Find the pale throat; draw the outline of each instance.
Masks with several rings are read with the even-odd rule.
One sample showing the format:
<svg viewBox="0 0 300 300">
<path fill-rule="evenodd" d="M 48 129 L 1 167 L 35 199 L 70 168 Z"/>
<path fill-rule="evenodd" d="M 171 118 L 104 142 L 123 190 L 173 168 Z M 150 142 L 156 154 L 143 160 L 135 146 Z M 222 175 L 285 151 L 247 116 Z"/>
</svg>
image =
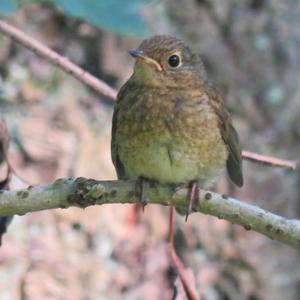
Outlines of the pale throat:
<svg viewBox="0 0 300 300">
<path fill-rule="evenodd" d="M 206 79 L 200 72 L 194 72 L 191 70 L 174 70 L 173 72 L 169 71 L 159 71 L 155 69 L 155 67 L 150 65 L 143 62 L 137 61 L 134 68 L 134 72 L 129 80 L 137 85 L 144 86 L 172 88 L 181 89 L 202 88 L 205 83 Z"/>
<path fill-rule="evenodd" d="M 143 85 L 146 83 L 151 86 L 161 86 L 163 78 L 161 77 L 163 77 L 154 67 L 142 62 L 136 62 L 134 69 L 134 73 L 132 75 L 129 81 L 133 81 L 138 84 Z"/>
</svg>

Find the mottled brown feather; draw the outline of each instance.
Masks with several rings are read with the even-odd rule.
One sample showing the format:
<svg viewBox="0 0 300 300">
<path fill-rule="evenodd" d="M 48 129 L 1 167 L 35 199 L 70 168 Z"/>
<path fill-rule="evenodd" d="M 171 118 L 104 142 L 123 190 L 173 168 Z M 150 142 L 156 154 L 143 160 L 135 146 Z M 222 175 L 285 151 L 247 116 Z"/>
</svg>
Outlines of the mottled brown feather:
<svg viewBox="0 0 300 300">
<path fill-rule="evenodd" d="M 137 61 L 134 73 L 127 83 L 121 88 L 118 95 L 113 117 L 111 149 L 113 162 L 119 178 L 124 179 L 139 176 L 153 176 L 158 178 L 162 181 L 177 182 L 179 177 L 184 178 L 195 176 L 189 174 L 196 164 L 202 166 L 197 176 L 188 180 L 196 180 L 216 173 L 226 164 L 230 178 L 238 187 L 243 185 L 241 150 L 239 146 L 238 137 L 229 115 L 219 94 L 213 87 L 206 83 L 206 74 L 202 63 L 198 56 L 193 54 L 180 40 L 166 36 L 156 36 L 143 42 L 140 47 L 147 55 L 162 65 L 167 54 L 174 50 L 180 51 L 183 63 L 183 67 L 175 71 L 166 69 L 159 73 Z M 159 174 L 148 164 L 155 156 L 162 161 L 155 160 L 155 164 L 159 169 L 166 159 L 173 165 L 174 154 L 179 151 L 183 161 L 176 161 L 181 167 L 178 171 L 180 175 L 171 177 L 162 169 L 164 175 Z M 157 154 L 157 151 L 162 143 L 161 138 L 165 139 L 163 144 L 168 153 Z M 191 170 L 181 163 L 187 159 L 192 159 Z M 142 169 L 140 164 L 145 164 L 148 169 Z M 149 151 L 148 147 L 154 147 L 154 151 Z"/>
<path fill-rule="evenodd" d="M 241 150 L 239 145 L 238 134 L 233 126 L 231 118 L 228 112 L 220 95 L 216 89 L 212 85 L 206 84 L 206 91 L 210 100 L 211 105 L 214 109 L 216 114 L 218 117 L 220 131 L 229 153 L 226 165 L 228 173 L 231 179 L 237 186 L 241 187 L 243 184 L 242 163 Z"/>
<path fill-rule="evenodd" d="M 120 102 L 123 97 L 122 96 L 124 92 L 126 89 L 126 85 L 124 85 L 119 91 L 118 95 L 117 96 L 117 101 L 114 108 L 113 116 L 112 121 L 111 142 L 111 157 L 117 173 L 117 175 L 119 179 L 127 179 L 126 176 L 125 172 L 124 167 L 119 157 L 118 152 L 118 145 L 116 139 L 116 135 L 118 120 L 117 122 L 118 116 L 118 106 L 119 100 Z"/>
</svg>

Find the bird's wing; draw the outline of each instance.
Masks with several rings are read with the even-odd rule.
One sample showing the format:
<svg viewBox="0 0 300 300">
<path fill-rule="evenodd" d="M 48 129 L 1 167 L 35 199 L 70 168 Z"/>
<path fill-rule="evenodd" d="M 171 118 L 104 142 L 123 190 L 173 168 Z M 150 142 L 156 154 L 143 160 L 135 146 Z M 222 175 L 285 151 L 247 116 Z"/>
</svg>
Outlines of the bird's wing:
<svg viewBox="0 0 300 300">
<path fill-rule="evenodd" d="M 226 164 L 227 170 L 230 178 L 237 186 L 242 187 L 243 183 L 242 163 L 241 150 L 239 143 L 238 134 L 233 126 L 231 118 L 218 91 L 213 87 L 207 84 L 206 90 L 210 103 L 216 114 L 218 119 L 219 127 L 221 134 L 223 140 L 227 148 L 229 153 Z"/>
<path fill-rule="evenodd" d="M 126 88 L 125 84 L 120 90 L 117 96 L 117 101 L 114 108 L 112 123 L 111 142 L 111 157 L 117 173 L 118 178 L 121 179 L 126 179 L 126 176 L 124 166 L 121 161 L 118 154 L 118 144 L 116 138 L 116 134 L 118 123 L 118 112 L 119 108 L 118 104 L 121 100 L 123 98 L 124 92 Z"/>
</svg>

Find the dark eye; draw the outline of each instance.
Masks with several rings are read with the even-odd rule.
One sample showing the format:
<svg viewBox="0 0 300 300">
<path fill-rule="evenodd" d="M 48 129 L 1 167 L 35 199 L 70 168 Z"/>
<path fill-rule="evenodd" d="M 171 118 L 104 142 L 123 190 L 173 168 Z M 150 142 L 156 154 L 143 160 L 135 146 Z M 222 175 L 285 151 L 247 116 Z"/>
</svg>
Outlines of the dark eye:
<svg viewBox="0 0 300 300">
<path fill-rule="evenodd" d="M 180 57 L 178 55 L 174 54 L 175 55 L 172 55 L 168 58 L 168 62 L 170 66 L 174 68 L 179 66 L 180 64 Z"/>
</svg>

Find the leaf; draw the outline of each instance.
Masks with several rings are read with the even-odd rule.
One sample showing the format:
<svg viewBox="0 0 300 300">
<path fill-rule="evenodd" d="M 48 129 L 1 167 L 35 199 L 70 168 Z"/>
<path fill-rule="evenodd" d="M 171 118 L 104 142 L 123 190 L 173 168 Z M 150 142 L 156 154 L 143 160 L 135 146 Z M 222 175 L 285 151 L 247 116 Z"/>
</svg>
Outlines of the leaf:
<svg viewBox="0 0 300 300">
<path fill-rule="evenodd" d="M 129 1 L 119 0 L 79 0 L 75 1 L 71 0 L 53 0 L 53 3 L 55 3 L 64 10 L 66 14 L 85 20 L 97 27 L 105 29 L 109 31 L 131 35 L 146 35 L 148 32 L 145 24 L 142 18 L 140 9 L 143 4 L 146 4 L 152 2 L 149 0 L 133 0 Z"/>
<path fill-rule="evenodd" d="M 17 6 L 14 0 L 3 0 L 5 1 L 0 1 L 0 15 L 7 15 L 13 13 L 17 8 Z"/>
<path fill-rule="evenodd" d="M 151 3 L 152 0 L 132 0 L 130 1 L 118 0 L 43 0 L 39 1 L 35 0 L 0 0 L 0 15 L 7 15 L 12 13 L 21 7 L 24 7 L 31 3 L 51 3 L 63 11 L 67 15 L 81 19 L 101 29 L 121 34 L 124 34 L 134 36 L 144 36 L 149 34 L 141 13 L 142 6 Z"/>
<path fill-rule="evenodd" d="M 44 1 L 34 0 L 0 0 L 0 15 L 8 15 L 13 13 L 18 9 L 24 6 L 33 3 L 42 2 Z"/>
</svg>

